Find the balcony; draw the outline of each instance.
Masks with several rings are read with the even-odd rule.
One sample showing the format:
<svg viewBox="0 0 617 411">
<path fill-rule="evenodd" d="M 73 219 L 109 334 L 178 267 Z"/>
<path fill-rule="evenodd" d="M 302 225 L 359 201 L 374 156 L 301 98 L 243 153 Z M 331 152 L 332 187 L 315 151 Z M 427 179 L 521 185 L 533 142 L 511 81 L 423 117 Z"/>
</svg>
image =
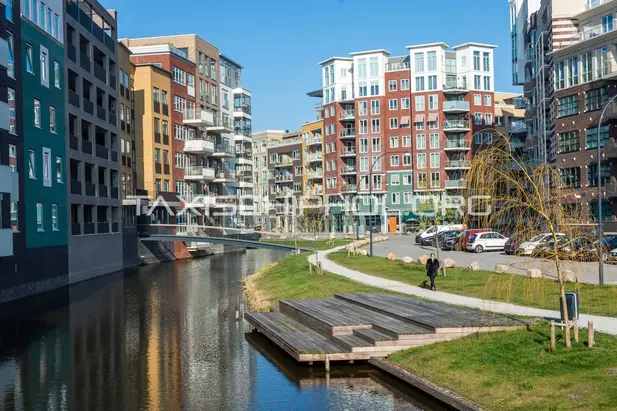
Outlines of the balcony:
<svg viewBox="0 0 617 411">
<path fill-rule="evenodd" d="M 71 225 L 71 234 L 74 236 L 81 235 L 81 224 L 79 223 L 74 223 L 72 224 Z"/>
<path fill-rule="evenodd" d="M 217 183 L 232 183 L 236 181 L 236 178 L 235 173 L 233 173 L 229 171 L 220 171 L 220 170 L 215 173 L 215 177 L 214 182 Z"/>
<path fill-rule="evenodd" d="M 293 192 L 292 190 L 287 188 L 288 189 L 276 190 L 275 193 L 275 197 L 280 198 L 289 197 L 293 196 Z"/>
<path fill-rule="evenodd" d="M 116 90 L 117 86 L 117 80 L 116 76 L 114 76 L 111 72 L 109 75 L 109 85 L 112 89 Z"/>
<path fill-rule="evenodd" d="M 205 128 L 214 125 L 214 117 L 212 113 L 202 110 L 185 110 L 183 118 L 183 124 L 196 127 L 200 127 Z"/>
<path fill-rule="evenodd" d="M 461 140 L 446 140 L 444 150 L 449 151 L 453 151 L 470 150 L 471 148 L 471 144 L 469 141 Z"/>
<path fill-rule="evenodd" d="M 322 179 L 323 177 L 323 172 L 322 170 L 318 170 L 316 171 L 312 171 L 307 174 L 308 179 Z"/>
<path fill-rule="evenodd" d="M 106 121 L 107 116 L 106 111 L 103 107 L 97 105 L 97 117 L 101 120 Z"/>
<path fill-rule="evenodd" d="M 461 179 L 457 179 L 459 180 L 445 180 L 445 188 L 448 189 L 465 189 L 467 186 L 467 180 Z"/>
<path fill-rule="evenodd" d="M 251 105 L 249 104 L 243 103 L 238 106 L 234 106 L 234 117 L 240 117 L 244 116 L 248 118 L 251 118 Z"/>
<path fill-rule="evenodd" d="M 341 193 L 346 193 L 344 194 L 353 193 L 357 193 L 357 184 L 345 184 L 341 186 Z"/>
<path fill-rule="evenodd" d="M 387 63 L 385 69 L 386 72 L 394 71 L 409 70 L 410 70 L 410 65 L 407 61 L 403 63 Z"/>
<path fill-rule="evenodd" d="M 193 207 L 206 207 L 206 208 L 214 206 L 216 202 L 215 197 L 207 194 L 189 194 L 184 198 L 188 204 Z"/>
<path fill-rule="evenodd" d="M 70 137 L 70 149 L 78 151 L 79 149 L 79 139 L 78 137 L 71 134 Z"/>
<path fill-rule="evenodd" d="M 284 174 L 276 175 L 275 178 L 275 183 L 282 183 L 293 182 L 293 174 L 289 173 L 288 174 Z"/>
<path fill-rule="evenodd" d="M 239 199 L 235 197 L 227 196 L 223 197 L 216 197 L 215 200 L 214 206 L 218 208 L 224 208 L 233 206 L 237 206 L 239 203 Z"/>
<path fill-rule="evenodd" d="M 67 54 L 69 59 L 75 63 L 77 63 L 76 52 L 76 48 L 73 44 L 69 43 L 66 43 Z"/>
<path fill-rule="evenodd" d="M 342 148 L 340 154 L 342 157 L 355 156 L 356 156 L 356 148 L 354 147 L 345 147 L 347 148 Z"/>
<path fill-rule="evenodd" d="M 526 132 L 527 128 L 526 124 L 524 121 L 520 120 L 518 121 L 514 121 L 510 123 L 508 129 L 510 134 L 517 133 L 522 133 Z"/>
<path fill-rule="evenodd" d="M 471 161 L 467 160 L 450 160 L 446 162 L 445 167 L 446 170 L 465 169 L 469 169 L 471 165 Z"/>
<path fill-rule="evenodd" d="M 119 197 L 119 188 L 117 187 L 112 186 L 110 190 L 110 197 L 113 199 L 118 199 Z"/>
<path fill-rule="evenodd" d="M 340 138 L 343 139 L 347 139 L 347 138 L 351 139 L 355 139 L 356 135 L 356 131 L 354 127 L 353 129 L 345 129 L 340 131 Z"/>
<path fill-rule="evenodd" d="M 94 103 L 90 100 L 88 98 L 84 97 L 83 100 L 83 110 L 92 115 L 94 115 Z"/>
<path fill-rule="evenodd" d="M 273 164 L 275 168 L 284 167 L 291 167 L 293 164 L 293 160 L 290 158 L 284 158 L 277 161 Z"/>
<path fill-rule="evenodd" d="M 90 72 L 90 59 L 86 53 L 80 52 L 80 64 L 81 68 L 88 72 Z"/>
<path fill-rule="evenodd" d="M 443 130 L 447 132 L 449 131 L 452 132 L 460 132 L 469 131 L 470 129 L 470 122 L 467 120 L 446 120 L 443 124 Z"/>
<path fill-rule="evenodd" d="M 231 145 L 227 144 L 216 144 L 214 147 L 214 151 L 213 155 L 214 157 L 225 158 L 233 158 L 235 157 L 235 153 L 234 149 Z"/>
<path fill-rule="evenodd" d="M 93 152 L 92 147 L 92 142 L 83 138 L 82 139 L 82 152 L 89 155 L 92 155 Z"/>
<path fill-rule="evenodd" d="M 525 110 L 527 106 L 526 99 L 522 97 L 516 97 L 518 98 L 514 98 L 514 105 L 515 109 L 520 109 Z"/>
<path fill-rule="evenodd" d="M 306 144 L 309 146 L 317 145 L 321 145 L 323 141 L 321 136 L 319 135 L 315 135 L 317 136 L 311 137 L 306 139 Z"/>
<path fill-rule="evenodd" d="M 96 145 L 96 157 L 107 160 L 109 156 L 109 151 L 107 147 L 97 144 Z"/>
<path fill-rule="evenodd" d="M 443 104 L 443 111 L 446 113 L 466 113 L 470 111 L 470 103 L 467 101 L 445 101 Z"/>
<path fill-rule="evenodd" d="M 200 154 L 202 155 L 214 153 L 214 142 L 201 139 L 190 139 L 184 141 L 184 153 Z"/>
<path fill-rule="evenodd" d="M 312 153 L 307 155 L 307 160 L 309 163 L 316 162 L 321 162 L 323 157 L 321 152 L 316 152 L 318 153 Z"/>
<path fill-rule="evenodd" d="M 227 118 L 216 118 L 211 126 L 207 126 L 206 129 L 209 132 L 220 134 L 221 133 L 225 133 L 232 134 L 235 130 L 231 120 Z"/>
<path fill-rule="evenodd" d="M 98 222 L 97 225 L 97 233 L 100 234 L 105 234 L 110 233 L 110 224 L 107 222 Z"/>
<path fill-rule="evenodd" d="M 104 67 L 95 62 L 94 65 L 94 73 L 95 77 L 103 83 L 106 84 L 107 82 L 107 75 L 106 71 Z"/>
<path fill-rule="evenodd" d="M 72 179 L 70 181 L 70 193 L 74 195 L 81 195 L 82 193 L 82 185 L 81 181 Z"/>
<path fill-rule="evenodd" d="M 341 175 L 355 175 L 357 171 L 357 168 L 354 166 L 344 166 L 341 170 Z"/>
<path fill-rule="evenodd" d="M 355 118 L 355 110 L 353 109 L 349 110 L 344 110 L 340 113 L 339 118 L 341 120 L 347 121 L 348 120 L 354 120 Z"/>
<path fill-rule="evenodd" d="M 467 81 L 459 81 L 457 82 L 453 82 L 443 85 L 443 90 L 444 94 L 464 94 L 468 92 L 469 90 L 468 86 L 466 82 Z"/>
<path fill-rule="evenodd" d="M 69 100 L 68 98 L 70 104 L 78 108 L 80 107 L 80 99 L 79 95 L 75 92 L 71 90 L 68 91 L 69 98 Z"/>
<path fill-rule="evenodd" d="M 185 180 L 208 181 L 213 181 L 215 178 L 215 171 L 213 168 L 209 168 L 202 166 L 190 166 L 185 169 Z"/>
</svg>

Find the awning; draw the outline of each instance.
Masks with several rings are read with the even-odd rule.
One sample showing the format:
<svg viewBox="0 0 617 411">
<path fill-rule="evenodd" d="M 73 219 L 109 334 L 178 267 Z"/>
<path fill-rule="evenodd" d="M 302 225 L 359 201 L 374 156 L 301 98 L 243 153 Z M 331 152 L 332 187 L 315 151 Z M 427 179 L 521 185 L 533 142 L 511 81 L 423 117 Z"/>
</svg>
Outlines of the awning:
<svg viewBox="0 0 617 411">
<path fill-rule="evenodd" d="M 438 113 L 434 113 L 430 112 L 428 118 L 428 122 L 437 122 L 439 117 Z"/>
<path fill-rule="evenodd" d="M 416 114 L 415 118 L 414 123 L 423 123 L 425 118 L 424 114 Z"/>
<path fill-rule="evenodd" d="M 410 121 L 410 116 L 403 116 L 402 118 L 401 116 L 400 123 L 402 125 L 409 125 Z"/>
</svg>

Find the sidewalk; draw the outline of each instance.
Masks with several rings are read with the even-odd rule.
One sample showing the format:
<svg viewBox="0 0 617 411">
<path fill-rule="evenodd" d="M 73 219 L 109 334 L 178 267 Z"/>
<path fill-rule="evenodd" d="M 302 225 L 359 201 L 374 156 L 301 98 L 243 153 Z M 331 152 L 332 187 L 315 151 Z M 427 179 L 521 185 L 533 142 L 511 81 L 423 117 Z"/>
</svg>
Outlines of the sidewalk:
<svg viewBox="0 0 617 411">
<path fill-rule="evenodd" d="M 323 269 L 331 273 L 340 275 L 352 280 L 365 284 L 404 294 L 417 296 L 429 300 L 458 305 L 489 311 L 513 315 L 547 318 L 561 318 L 560 313 L 556 311 L 534 308 L 464 296 L 442 292 L 429 290 L 399 282 L 369 275 L 341 266 L 327 259 L 328 254 L 344 249 L 343 245 L 329 250 L 318 252 L 317 257 L 322 264 Z M 580 314 L 579 324 L 586 328 L 588 321 L 594 322 L 594 329 L 617 336 L 617 318 Z M 308 257 L 311 264 L 316 264 L 314 254 Z"/>
</svg>

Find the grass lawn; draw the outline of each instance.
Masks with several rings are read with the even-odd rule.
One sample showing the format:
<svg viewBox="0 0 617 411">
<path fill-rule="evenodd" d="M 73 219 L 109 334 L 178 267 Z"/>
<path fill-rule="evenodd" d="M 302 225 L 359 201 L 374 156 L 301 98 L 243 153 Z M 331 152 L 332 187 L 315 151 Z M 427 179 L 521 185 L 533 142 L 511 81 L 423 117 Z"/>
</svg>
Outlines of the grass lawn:
<svg viewBox="0 0 617 411">
<path fill-rule="evenodd" d="M 343 239 L 337 239 L 329 241 L 321 239 L 316 241 L 314 240 L 299 240 L 296 242 L 293 240 L 261 240 L 265 242 L 282 245 L 290 246 L 294 247 L 297 243 L 297 247 L 301 248 L 310 249 L 316 249 L 320 251 L 325 250 L 331 249 L 339 246 L 343 246 L 351 243 L 353 240 Z"/>
<path fill-rule="evenodd" d="M 252 310 L 257 311 L 267 311 L 271 308 L 278 308 L 278 301 L 288 299 L 328 298 L 340 293 L 347 293 L 370 292 L 389 293 L 385 290 L 364 285 L 337 275 L 327 273 L 323 275 L 314 274 L 309 274 L 309 264 L 306 254 L 286 258 L 280 262 L 267 267 L 246 279 L 244 285 L 246 297 Z"/>
<path fill-rule="evenodd" d="M 510 302 L 514 304 L 554 310 L 559 310 L 559 287 L 556 281 L 545 279 L 534 279 L 520 275 L 512 274 L 502 274 L 486 271 L 479 271 L 473 272 L 465 268 L 447 268 L 447 277 L 437 277 L 436 282 L 438 290 L 451 293 L 490 300 Z M 329 259 L 343 266 L 365 273 L 414 285 L 418 285 L 427 278 L 424 267 L 416 263 L 409 264 L 398 261 L 391 261 L 384 258 L 362 256 L 348 257 L 346 252 L 338 252 L 327 255 Z M 609 316 L 617 316 L 617 286 L 604 286 L 580 284 L 566 284 L 567 291 L 578 291 L 580 302 L 580 312 L 587 314 L 593 314 Z"/>
<path fill-rule="evenodd" d="M 557 331 L 557 350 L 553 353 L 549 352 L 550 331 L 548 325 L 533 326 L 532 331 L 523 330 L 485 334 L 416 348 L 393 354 L 388 358 L 398 365 L 439 385 L 450 389 L 489 410 L 599 410 L 617 409 L 617 338 L 596 332 L 594 349 L 586 348 L 587 335 L 585 330 L 581 330 L 579 343 L 574 342 L 571 350 L 565 350 L 561 332 Z"/>
</svg>

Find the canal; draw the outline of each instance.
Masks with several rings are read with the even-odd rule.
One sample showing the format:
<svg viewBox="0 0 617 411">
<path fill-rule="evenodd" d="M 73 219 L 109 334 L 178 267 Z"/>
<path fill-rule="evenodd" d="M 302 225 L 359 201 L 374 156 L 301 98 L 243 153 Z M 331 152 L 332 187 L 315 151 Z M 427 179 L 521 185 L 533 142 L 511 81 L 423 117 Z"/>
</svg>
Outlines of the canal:
<svg viewBox="0 0 617 411">
<path fill-rule="evenodd" d="M 248 324 L 235 321 L 235 310 L 242 306 L 241 280 L 247 275 L 286 255 L 278 251 L 248 250 L 247 252 L 147 266 L 104 277 L 0 307 L 0 410 L 153 410 L 157 411 L 192 410 L 441 410 L 431 400 L 365 365 L 335 366 L 328 375 L 319 367 L 300 366 L 258 334 L 247 334 Z"/>
</svg>

